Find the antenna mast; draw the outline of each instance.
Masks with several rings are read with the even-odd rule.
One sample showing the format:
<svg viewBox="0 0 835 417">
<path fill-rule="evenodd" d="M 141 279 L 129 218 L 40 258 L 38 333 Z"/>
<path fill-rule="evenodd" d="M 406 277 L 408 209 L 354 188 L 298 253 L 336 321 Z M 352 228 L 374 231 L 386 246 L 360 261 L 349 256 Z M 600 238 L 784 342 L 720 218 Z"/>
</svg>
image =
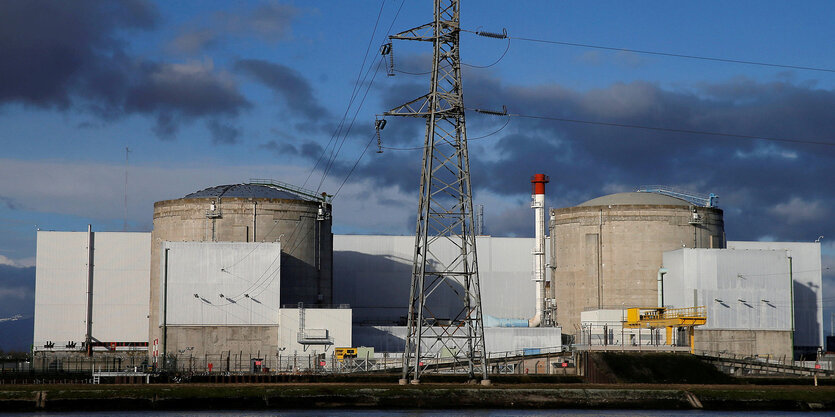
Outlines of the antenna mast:
<svg viewBox="0 0 835 417">
<path fill-rule="evenodd" d="M 428 41 L 434 45 L 434 53 L 430 92 L 420 97 L 386 112 L 387 116 L 423 117 L 427 120 L 424 150 L 414 256 L 407 323 L 407 332 L 401 383 L 419 383 L 422 372 L 443 367 L 455 371 L 463 368 L 474 380 L 479 373 L 483 384 L 488 384 L 479 279 L 474 228 L 472 193 L 466 135 L 459 49 L 459 18 L 460 4 L 458 0 L 434 0 L 434 21 L 391 36 L 392 40 Z"/>
</svg>

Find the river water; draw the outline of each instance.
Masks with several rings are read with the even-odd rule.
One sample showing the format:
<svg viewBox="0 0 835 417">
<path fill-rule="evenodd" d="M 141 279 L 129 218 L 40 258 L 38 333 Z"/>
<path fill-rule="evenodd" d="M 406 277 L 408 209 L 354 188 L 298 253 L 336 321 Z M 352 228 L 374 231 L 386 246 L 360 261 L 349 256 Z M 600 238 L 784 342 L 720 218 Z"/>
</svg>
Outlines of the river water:
<svg viewBox="0 0 835 417">
<path fill-rule="evenodd" d="M 23 416 L 32 417 L 36 416 L 87 417 L 121 416 L 136 417 L 160 416 L 167 417 L 264 417 L 268 416 L 285 417 L 320 416 L 331 417 L 381 417 L 385 416 L 404 417 L 421 417 L 428 416 L 455 417 L 473 416 L 480 417 L 517 417 L 574 416 L 592 417 L 615 416 L 659 417 L 664 416 L 768 416 L 792 416 L 809 413 L 799 412 L 771 411 L 711 411 L 689 410 L 575 410 L 565 409 L 543 410 L 356 410 L 337 410 L 304 410 L 270 411 L 231 410 L 215 411 L 138 411 L 100 412 L 50 412 L 9 414 L 0 412 L 0 417 L 15 416 Z M 816 417 L 823 414 L 815 413 Z"/>
</svg>

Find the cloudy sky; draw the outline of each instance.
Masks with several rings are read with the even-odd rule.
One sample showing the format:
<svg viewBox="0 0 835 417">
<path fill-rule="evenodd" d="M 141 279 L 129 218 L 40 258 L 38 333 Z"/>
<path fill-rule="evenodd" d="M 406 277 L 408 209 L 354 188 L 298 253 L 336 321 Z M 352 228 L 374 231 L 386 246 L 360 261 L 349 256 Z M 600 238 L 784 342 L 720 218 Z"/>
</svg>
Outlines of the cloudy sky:
<svg viewBox="0 0 835 417">
<path fill-rule="evenodd" d="M 374 115 L 425 93 L 431 50 L 425 43 L 402 42 L 394 44 L 394 76 L 387 76 L 378 51 L 387 35 L 431 20 L 430 1 L 141 1 L 4 1 L 0 4 L 0 263 L 15 269 L 34 265 L 36 230 L 84 230 L 89 222 L 97 230 L 150 231 L 153 203 L 214 185 L 269 178 L 336 194 L 334 232 L 406 234 L 414 230 L 420 157 L 423 127 L 419 120 L 390 120 L 382 135 L 384 152 L 378 154 L 373 130 Z M 706 1 L 687 4 L 656 1 L 634 2 L 479 1 L 462 4 L 462 29 L 498 32 L 505 28 L 513 40 L 490 39 L 465 32 L 461 35 L 465 103 L 468 108 L 499 109 L 506 105 L 510 113 L 613 124 L 787 139 L 776 141 L 517 117 L 506 118 L 467 113 L 475 204 L 484 204 L 486 231 L 492 235 L 531 236 L 528 177 L 539 172 L 551 175 L 548 206 L 569 206 L 606 193 L 630 190 L 641 184 L 666 184 L 720 196 L 729 240 L 813 241 L 823 234 L 824 269 L 834 265 L 835 146 L 807 142 L 835 143 L 835 25 L 831 24 L 835 3 L 827 1 L 781 3 Z M 578 44 L 782 65 L 773 66 L 667 56 L 585 47 Z M 825 269 L 826 307 L 835 305 L 835 277 Z M 28 293 L 6 289 L 0 295 L 28 297 Z M 534 42 L 523 38 L 556 41 L 564 44 Z"/>
</svg>

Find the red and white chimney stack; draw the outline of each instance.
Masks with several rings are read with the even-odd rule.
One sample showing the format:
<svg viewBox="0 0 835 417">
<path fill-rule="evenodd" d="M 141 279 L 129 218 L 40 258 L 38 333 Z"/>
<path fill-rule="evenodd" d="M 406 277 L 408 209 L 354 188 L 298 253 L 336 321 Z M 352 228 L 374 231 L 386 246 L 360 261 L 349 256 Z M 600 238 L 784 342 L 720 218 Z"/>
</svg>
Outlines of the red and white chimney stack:
<svg viewBox="0 0 835 417">
<path fill-rule="evenodd" d="M 545 212 L 545 184 L 549 182 L 550 178 L 544 174 L 536 174 L 530 179 L 533 189 L 531 207 L 534 211 L 535 223 L 535 245 L 532 253 L 534 260 L 533 279 L 536 284 L 536 314 L 533 318 L 529 320 L 529 327 L 539 327 L 546 313 L 546 289 L 545 258 L 545 237 L 546 233 Z"/>
</svg>

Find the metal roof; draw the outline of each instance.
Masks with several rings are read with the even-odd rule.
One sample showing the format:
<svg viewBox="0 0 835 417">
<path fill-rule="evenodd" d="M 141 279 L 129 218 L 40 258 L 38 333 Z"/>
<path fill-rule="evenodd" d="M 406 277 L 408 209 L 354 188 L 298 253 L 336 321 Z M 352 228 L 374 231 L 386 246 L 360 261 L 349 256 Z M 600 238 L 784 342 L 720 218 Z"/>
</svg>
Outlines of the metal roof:
<svg viewBox="0 0 835 417">
<path fill-rule="evenodd" d="M 234 184 L 230 185 L 223 185 L 211 187 L 189 194 L 183 197 L 184 199 L 197 198 L 219 198 L 223 197 L 248 198 L 278 199 L 301 200 L 306 200 L 300 196 L 268 185 L 254 184 Z"/>
<path fill-rule="evenodd" d="M 689 206 L 693 204 L 685 200 L 661 194 L 646 192 L 626 192 L 620 193 L 612 194 L 595 198 L 580 204 L 577 206 L 606 206 L 610 205 L 614 206 L 619 205 L 666 205 Z"/>
</svg>

